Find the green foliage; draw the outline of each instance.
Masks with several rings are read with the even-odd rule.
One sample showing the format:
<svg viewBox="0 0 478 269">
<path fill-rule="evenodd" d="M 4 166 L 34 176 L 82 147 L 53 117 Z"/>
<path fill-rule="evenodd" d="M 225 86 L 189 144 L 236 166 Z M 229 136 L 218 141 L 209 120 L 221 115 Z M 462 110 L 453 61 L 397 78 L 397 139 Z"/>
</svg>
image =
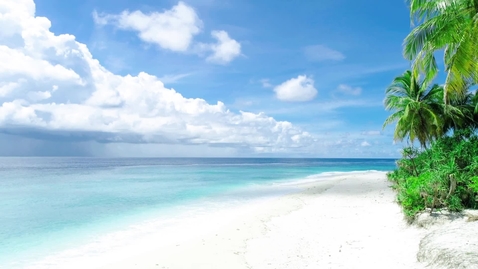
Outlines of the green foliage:
<svg viewBox="0 0 478 269">
<path fill-rule="evenodd" d="M 400 141 L 407 137 L 412 142 L 417 139 L 424 148 L 428 142 L 441 136 L 443 132 L 444 121 L 442 116 L 443 106 L 443 88 L 437 85 L 428 88 L 426 83 L 408 69 L 404 74 L 395 78 L 390 86 L 386 89 L 385 108 L 394 112 L 386 120 L 383 127 L 396 121 L 397 123 L 394 134 L 394 139 Z"/>
<path fill-rule="evenodd" d="M 394 135 L 395 140 L 409 139 L 412 143 L 417 139 L 421 146 L 420 150 L 412 147 L 406 148 L 402 151 L 403 158 L 397 162 L 398 169 L 389 173 L 388 177 L 397 191 L 399 203 L 403 206 L 406 216 L 412 219 L 419 212 L 427 208 L 435 209 L 446 208 L 453 211 L 478 207 L 478 138 L 475 132 L 478 128 L 478 94 L 471 93 L 470 88 L 478 84 L 478 4 L 478 0 L 406 0 L 410 5 L 411 22 L 416 26 L 405 39 L 403 52 L 406 59 L 412 61 L 412 69 L 395 78 L 392 84 L 386 89 L 385 107 L 394 113 L 385 121 L 384 126 L 397 122 Z M 443 86 L 434 85 L 429 88 L 439 69 L 435 56 L 437 51 L 442 51 L 444 56 L 443 62 L 447 77 Z"/>
<path fill-rule="evenodd" d="M 445 99 L 448 101 L 447 95 L 450 94 L 452 98 L 458 96 L 466 94 L 466 90 L 470 83 L 475 85 L 478 81 L 478 51 L 475 46 L 478 42 L 478 28 L 476 23 L 476 19 L 478 15 L 478 1 L 474 0 L 407 0 L 410 4 L 410 13 L 412 21 L 416 26 L 406 38 L 404 42 L 404 57 L 413 61 L 413 67 L 414 71 L 425 74 L 427 81 L 431 81 L 438 73 L 438 65 L 435 56 L 435 52 L 440 51 L 444 51 L 444 62 L 447 75 L 445 86 Z"/>
<path fill-rule="evenodd" d="M 428 175 L 423 175 L 419 177 L 411 177 L 406 180 L 400 181 L 398 192 L 398 196 L 397 198 L 399 203 L 403 206 L 405 214 L 408 218 L 412 217 L 421 210 L 425 209 L 425 203 L 427 202 L 422 200 L 421 193 L 427 179 Z"/>
<path fill-rule="evenodd" d="M 388 178 L 393 184 L 393 188 L 397 190 L 397 200 L 401 204 L 408 219 L 412 220 L 417 213 L 427 208 L 435 209 L 446 208 L 452 211 L 459 211 L 465 208 L 478 208 L 478 137 L 469 130 L 455 131 L 454 136 L 445 136 L 431 143 L 431 148 L 420 151 L 415 148 L 405 148 L 402 153 L 403 158 L 397 161 L 398 168 L 388 174 Z"/>
<path fill-rule="evenodd" d="M 470 181 L 471 181 L 470 185 L 469 185 L 471 190 L 478 193 L 478 176 L 473 176 L 475 177 L 472 177 Z"/>
</svg>

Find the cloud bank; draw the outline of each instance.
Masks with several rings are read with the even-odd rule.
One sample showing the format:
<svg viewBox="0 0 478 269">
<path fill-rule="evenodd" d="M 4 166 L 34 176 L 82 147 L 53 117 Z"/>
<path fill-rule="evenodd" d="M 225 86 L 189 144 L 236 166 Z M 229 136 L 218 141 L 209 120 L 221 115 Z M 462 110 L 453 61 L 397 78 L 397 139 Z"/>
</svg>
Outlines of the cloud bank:
<svg viewBox="0 0 478 269">
<path fill-rule="evenodd" d="M 241 111 L 237 113 L 230 111 L 221 101 L 211 104 L 200 98 L 186 98 L 173 89 L 168 89 L 156 76 L 142 72 L 136 75 L 119 76 L 109 71 L 94 58 L 85 44 L 78 42 L 72 34 L 56 35 L 50 31 L 51 23 L 47 18 L 35 16 L 35 3 L 31 0 L 2 0 L 0 4 L 0 22 L 2 26 L 0 33 L 0 132 L 12 135 L 40 137 L 50 140 L 62 138 L 80 141 L 95 141 L 101 143 L 149 143 L 187 145 L 207 145 L 213 147 L 240 148 L 256 152 L 279 152 L 313 145 L 315 137 L 286 121 L 278 121 L 262 113 L 257 114 Z M 152 16 L 158 21 L 184 16 L 187 22 L 176 22 L 179 28 L 189 31 L 187 35 L 178 34 L 175 42 L 144 36 L 167 48 L 180 51 L 187 48 L 191 38 L 197 30 L 194 26 L 197 20 L 192 11 L 183 5 L 162 14 Z M 222 59 L 232 52 L 237 52 L 237 46 L 231 43 L 224 47 L 214 47 L 213 59 Z M 216 32 L 219 43 L 230 43 L 225 32 Z M 123 21 L 122 16 L 144 18 L 140 13 L 125 13 L 114 20 Z M 146 23 L 135 25 L 139 29 L 150 29 Z M 100 22 L 109 21 L 109 17 L 97 17 Z M 306 78 L 304 88 L 309 88 Z"/>
<path fill-rule="evenodd" d="M 176 90 L 165 87 L 164 82 L 177 80 L 190 74 L 182 74 L 160 78 L 144 72 L 127 75 L 118 75 L 104 67 L 91 53 L 87 46 L 77 41 L 74 35 L 67 34 L 57 35 L 50 31 L 51 23 L 47 18 L 35 16 L 35 3 L 31 0 L 1 0 L 0 5 L 0 107 L 0 155 L 46 155 L 65 156 L 69 155 L 138 157 L 169 156 L 298 156 L 331 157 L 388 155 L 389 151 L 378 152 L 375 148 L 376 140 L 364 133 L 346 137 L 340 132 L 311 134 L 287 121 L 280 121 L 263 113 L 254 113 L 243 111 L 232 111 L 222 102 L 209 103 L 202 98 L 186 98 Z M 159 24 L 169 20 L 161 31 L 184 31 L 174 36 L 176 40 L 163 40 L 146 34 L 144 38 L 153 40 L 158 47 L 180 53 L 188 53 L 200 47 L 207 61 L 223 64 L 240 55 L 240 44 L 235 42 L 225 31 L 213 31 L 212 35 L 216 42 L 201 44 L 193 41 L 203 27 L 196 14 L 181 3 L 170 10 L 154 15 L 154 23 Z M 298 102 L 312 100 L 317 94 L 313 78 L 303 75 L 291 79 L 275 87 L 267 80 L 262 81 L 263 85 L 274 89 L 278 100 Z M 145 24 L 126 23 L 127 29 L 141 34 L 153 31 L 149 25 L 152 14 L 130 12 L 125 14 L 125 20 L 134 15 L 145 20 Z M 98 14 L 95 18 L 98 24 L 118 24 L 122 15 Z M 365 138 L 373 147 L 361 146 Z M 389 146 L 391 138 L 384 138 Z M 350 102 L 338 107 L 351 106 Z"/>
</svg>

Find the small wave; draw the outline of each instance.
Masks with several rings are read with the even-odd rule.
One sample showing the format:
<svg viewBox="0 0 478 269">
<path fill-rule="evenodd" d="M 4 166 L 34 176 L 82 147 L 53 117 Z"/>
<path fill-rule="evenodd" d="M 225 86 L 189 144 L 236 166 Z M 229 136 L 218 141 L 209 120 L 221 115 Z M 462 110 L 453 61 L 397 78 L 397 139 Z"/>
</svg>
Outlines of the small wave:
<svg viewBox="0 0 478 269">
<path fill-rule="evenodd" d="M 316 174 L 311 175 L 301 178 L 286 180 L 285 180 L 274 182 L 271 184 L 278 185 L 294 185 L 306 183 L 314 182 L 322 180 L 326 180 L 337 177 L 344 176 L 361 174 L 374 173 L 386 173 L 386 171 L 374 170 L 360 170 L 358 171 L 341 171 L 323 172 Z"/>
<path fill-rule="evenodd" d="M 132 257 L 150 250 L 153 245 L 155 249 L 191 240 L 225 225 L 240 212 L 246 212 L 257 205 L 258 200 L 230 201 L 226 204 L 223 200 L 217 201 L 207 200 L 184 207 L 170 216 L 152 219 L 131 225 L 124 229 L 110 232 L 80 246 L 59 252 L 18 268 L 36 269 L 91 268 L 101 267 L 116 261 L 120 257 L 125 258 Z M 211 223 L 211 219 L 216 220 Z"/>
</svg>

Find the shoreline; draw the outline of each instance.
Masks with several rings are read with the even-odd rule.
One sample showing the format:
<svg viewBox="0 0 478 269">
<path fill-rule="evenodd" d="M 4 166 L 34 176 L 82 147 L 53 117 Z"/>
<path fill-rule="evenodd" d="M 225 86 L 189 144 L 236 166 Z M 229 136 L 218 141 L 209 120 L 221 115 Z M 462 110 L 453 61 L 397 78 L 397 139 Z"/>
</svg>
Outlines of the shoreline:
<svg viewBox="0 0 478 269">
<path fill-rule="evenodd" d="M 24 268 L 78 268 L 100 268 L 107 264 L 113 263 L 120 258 L 136 256 L 155 248 L 159 248 L 185 241 L 210 233 L 214 229 L 219 230 L 230 223 L 229 219 L 237 219 L 228 212 L 232 206 L 235 215 L 238 211 L 245 217 L 256 210 L 258 204 L 263 205 L 275 200 L 279 197 L 287 196 L 300 191 L 303 184 L 309 183 L 310 179 L 304 182 L 305 178 L 291 180 L 273 182 L 245 187 L 241 187 L 231 192 L 232 197 L 237 196 L 243 198 L 235 198 L 217 201 L 208 199 L 195 201 L 195 204 L 183 205 L 168 209 L 167 214 L 159 217 L 147 218 L 118 230 L 114 230 L 87 241 L 75 247 L 57 251 L 43 257 L 31 260 L 25 264 L 10 263 L 7 267 Z M 192 231 L 188 222 L 202 223 L 201 229 L 193 232 L 183 232 Z M 315 173 L 313 181 L 324 180 L 320 175 Z M 211 218 L 216 220 L 213 226 L 208 223 Z M 252 198 L 242 197 L 245 194 L 261 198 Z M 209 229 L 203 228 L 210 225 Z"/>
<path fill-rule="evenodd" d="M 416 262 L 416 255 L 420 238 L 419 231 L 406 225 L 399 207 L 395 202 L 395 194 L 390 188 L 384 172 L 376 171 L 358 171 L 327 173 L 292 182 L 279 183 L 281 188 L 290 188 L 289 194 L 261 199 L 187 219 L 176 226 L 153 232 L 146 238 L 131 241 L 121 248 L 99 255 L 76 257 L 73 261 L 66 259 L 59 263 L 53 256 L 33 268 L 61 268 L 68 264 L 68 268 L 243 268 L 301 268 L 305 267 L 334 268 L 374 267 L 382 254 L 386 267 L 396 268 L 421 268 Z M 387 253 L 383 253 L 382 249 L 388 249 Z M 393 267 L 397 263 L 403 266 Z"/>
<path fill-rule="evenodd" d="M 312 182 L 297 183 L 303 191 L 266 201 L 258 205 L 247 205 L 227 214 L 218 214 L 215 218 L 190 224 L 196 236 L 179 236 L 175 242 L 161 246 L 144 244 L 142 250 L 137 253 L 97 267 L 102 269 L 115 268 L 305 268 L 346 268 L 386 266 L 390 268 L 423 268 L 415 259 L 420 239 L 420 231 L 406 225 L 399 207 L 395 202 L 395 195 L 390 188 L 385 176 L 385 172 L 370 172 L 348 172 Z M 178 227 L 178 231 L 188 234 L 187 226 Z M 207 225 L 214 223 L 213 227 Z"/>
</svg>

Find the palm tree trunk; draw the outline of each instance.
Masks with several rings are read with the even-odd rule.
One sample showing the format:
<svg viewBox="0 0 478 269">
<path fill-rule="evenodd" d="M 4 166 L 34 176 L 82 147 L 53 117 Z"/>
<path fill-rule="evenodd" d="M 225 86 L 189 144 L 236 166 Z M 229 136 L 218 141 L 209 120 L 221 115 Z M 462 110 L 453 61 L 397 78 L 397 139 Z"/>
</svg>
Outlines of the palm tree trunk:
<svg viewBox="0 0 478 269">
<path fill-rule="evenodd" d="M 420 131 L 425 132 L 430 131 L 426 129 L 425 119 L 423 117 L 422 113 L 419 113 L 420 122 L 421 128 L 422 130 Z M 425 140 L 421 141 L 423 140 L 419 139 L 420 141 L 421 147 L 426 149 L 426 143 L 427 137 L 425 137 Z"/>
<path fill-rule="evenodd" d="M 446 110 L 446 104 L 447 106 L 449 101 L 448 98 L 449 85 L 450 73 L 450 69 L 448 69 L 447 74 L 447 75 L 444 87 L 444 100 L 445 108 Z M 474 0 L 477 1 L 478 1 L 478 0 Z"/>
</svg>

